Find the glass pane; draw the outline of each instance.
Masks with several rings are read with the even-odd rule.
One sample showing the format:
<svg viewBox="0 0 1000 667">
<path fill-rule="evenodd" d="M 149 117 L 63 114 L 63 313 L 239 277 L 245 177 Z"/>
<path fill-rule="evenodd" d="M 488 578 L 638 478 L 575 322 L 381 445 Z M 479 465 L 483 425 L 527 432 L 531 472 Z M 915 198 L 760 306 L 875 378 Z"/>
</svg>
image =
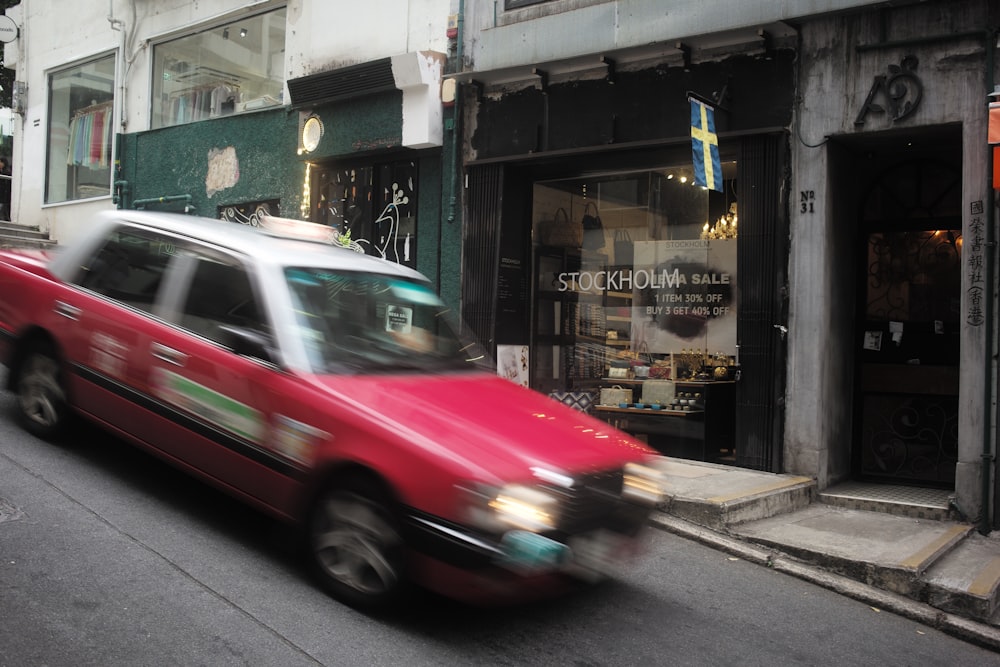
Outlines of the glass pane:
<svg viewBox="0 0 1000 667">
<path fill-rule="evenodd" d="M 114 133 L 114 97 L 115 67 L 114 56 L 109 56 L 53 74 L 49 80 L 49 117 L 46 203 L 110 195 L 112 140 Z"/>
<path fill-rule="evenodd" d="M 723 164 L 724 192 L 718 192 L 694 185 L 690 165 L 535 183 L 533 198 L 536 281 L 534 336 L 537 350 L 550 343 L 560 350 L 552 355 L 535 354 L 533 378 L 536 388 L 574 389 L 613 375 L 615 367 L 670 365 L 671 372 L 687 377 L 704 373 L 704 366 L 731 365 L 736 357 L 737 236 L 738 222 L 735 161 Z"/>
<path fill-rule="evenodd" d="M 247 111 L 282 105 L 286 11 L 282 8 L 262 15 L 247 17 L 156 46 L 154 50 L 154 77 L 152 115 L 152 128 L 159 128 Z"/>
<path fill-rule="evenodd" d="M 84 272 L 78 276 L 77 282 L 80 286 L 144 311 L 151 312 L 170 256 L 159 239 L 125 231 L 113 231 L 106 242 L 86 264 Z"/>
<path fill-rule="evenodd" d="M 308 267 L 290 267 L 285 270 L 285 277 L 295 310 L 297 329 L 311 364 L 318 373 L 401 373 L 480 369 L 486 357 L 477 345 L 464 337 L 453 315 L 428 284 L 382 275 L 340 272 Z"/>
<path fill-rule="evenodd" d="M 961 261 L 962 235 L 959 229 L 926 231 L 884 232 L 870 234 L 868 243 L 867 320 L 910 322 L 923 322 L 938 321 L 956 324 L 960 318 Z"/>
</svg>

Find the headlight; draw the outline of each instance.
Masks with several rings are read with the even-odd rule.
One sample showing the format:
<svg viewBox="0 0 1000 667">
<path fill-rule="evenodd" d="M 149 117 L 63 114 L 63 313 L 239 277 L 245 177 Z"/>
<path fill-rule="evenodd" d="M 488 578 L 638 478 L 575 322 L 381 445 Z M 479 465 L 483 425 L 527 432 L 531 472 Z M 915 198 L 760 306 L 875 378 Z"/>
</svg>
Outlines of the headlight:
<svg viewBox="0 0 1000 667">
<path fill-rule="evenodd" d="M 505 486 L 488 504 L 496 513 L 497 519 L 513 528 L 518 528 L 533 532 L 540 532 L 555 529 L 558 506 L 556 499 L 543 491 L 530 487 L 518 485 Z"/>
<path fill-rule="evenodd" d="M 468 516 L 473 525 L 491 532 L 505 532 L 512 529 L 518 529 L 533 532 L 543 532 L 555 529 L 558 518 L 558 501 L 556 497 L 539 488 L 520 484 L 512 484 L 496 489 L 479 488 L 473 491 L 467 489 Z"/>
<path fill-rule="evenodd" d="M 622 492 L 622 497 L 628 501 L 650 506 L 654 506 L 662 502 L 665 497 L 665 484 L 661 472 L 654 468 L 636 463 L 628 463 L 624 468 L 624 474 Z"/>
</svg>

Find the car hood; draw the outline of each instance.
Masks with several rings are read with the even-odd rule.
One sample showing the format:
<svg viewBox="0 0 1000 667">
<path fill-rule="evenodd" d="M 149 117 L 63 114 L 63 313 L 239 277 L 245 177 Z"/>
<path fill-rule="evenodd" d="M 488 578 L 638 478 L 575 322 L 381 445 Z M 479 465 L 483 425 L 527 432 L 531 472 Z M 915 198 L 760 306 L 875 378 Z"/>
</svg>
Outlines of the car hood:
<svg viewBox="0 0 1000 667">
<path fill-rule="evenodd" d="M 526 477 L 534 467 L 565 473 L 578 474 L 616 467 L 628 461 L 642 460 L 656 454 L 642 443 L 603 422 L 537 392 L 491 374 L 472 373 L 431 376 L 364 376 L 315 378 L 325 390 L 335 395 L 337 403 L 349 409 L 357 416 L 364 415 L 388 437 L 404 438 L 411 444 L 432 450 L 469 473 L 509 478 Z"/>
</svg>

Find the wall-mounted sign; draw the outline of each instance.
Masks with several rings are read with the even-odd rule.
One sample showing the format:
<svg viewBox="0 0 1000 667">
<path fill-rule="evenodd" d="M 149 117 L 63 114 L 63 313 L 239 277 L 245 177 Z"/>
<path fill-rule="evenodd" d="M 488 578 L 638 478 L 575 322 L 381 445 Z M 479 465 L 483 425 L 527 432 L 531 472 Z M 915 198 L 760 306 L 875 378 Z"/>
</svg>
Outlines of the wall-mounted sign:
<svg viewBox="0 0 1000 667">
<path fill-rule="evenodd" d="M 916 71 L 919 61 L 915 56 L 909 55 L 904 57 L 899 65 L 889 65 L 889 75 L 876 75 L 867 97 L 855 121 L 855 126 L 859 127 L 864 125 L 866 117 L 870 112 L 887 113 L 891 122 L 897 122 L 912 114 L 918 108 L 922 98 L 923 86 L 921 79 L 917 76 Z"/>
<path fill-rule="evenodd" d="M 16 23 L 9 17 L 5 15 L 0 15 L 0 42 L 7 43 L 13 42 L 18 36 L 18 28 Z"/>
<path fill-rule="evenodd" d="M 713 240 L 635 242 L 634 267 L 631 273 L 633 349 L 646 349 L 652 354 L 678 353 L 689 348 L 710 354 L 736 355 L 737 293 L 737 240 Z"/>
</svg>

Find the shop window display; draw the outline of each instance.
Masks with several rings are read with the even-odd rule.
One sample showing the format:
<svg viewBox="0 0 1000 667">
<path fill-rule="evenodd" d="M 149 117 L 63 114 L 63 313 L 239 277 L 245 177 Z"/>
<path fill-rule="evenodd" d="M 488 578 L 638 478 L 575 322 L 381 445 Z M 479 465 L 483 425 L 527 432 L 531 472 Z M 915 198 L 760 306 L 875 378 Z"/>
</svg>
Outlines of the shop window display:
<svg viewBox="0 0 1000 667">
<path fill-rule="evenodd" d="M 52 74 L 49 78 L 49 103 L 48 153 L 45 203 L 55 203 L 110 195 L 111 179 L 112 146 L 115 127 L 114 100 L 115 60 L 111 54 Z"/>
<path fill-rule="evenodd" d="M 626 430 L 639 431 L 634 412 L 704 416 L 710 396 L 729 395 L 714 402 L 731 404 L 731 385 L 738 371 L 737 318 L 737 253 L 739 214 L 735 161 L 723 164 L 725 191 L 717 192 L 692 184 L 690 168 L 677 167 L 535 183 L 533 194 L 535 271 L 534 312 L 531 384 L 545 393 L 588 392 L 595 397 L 595 411 L 622 411 L 608 419 Z M 688 433 L 697 458 L 716 458 L 705 454 L 705 419 L 700 419 L 701 431 Z M 732 423 L 732 406 L 725 421 Z"/>
<path fill-rule="evenodd" d="M 189 35 L 158 44 L 153 48 L 154 78 L 151 116 L 154 129 L 282 105 L 284 81 L 283 70 L 285 42 L 286 9 L 280 8 L 257 16 L 242 17 L 232 22 L 212 26 Z"/>
</svg>

